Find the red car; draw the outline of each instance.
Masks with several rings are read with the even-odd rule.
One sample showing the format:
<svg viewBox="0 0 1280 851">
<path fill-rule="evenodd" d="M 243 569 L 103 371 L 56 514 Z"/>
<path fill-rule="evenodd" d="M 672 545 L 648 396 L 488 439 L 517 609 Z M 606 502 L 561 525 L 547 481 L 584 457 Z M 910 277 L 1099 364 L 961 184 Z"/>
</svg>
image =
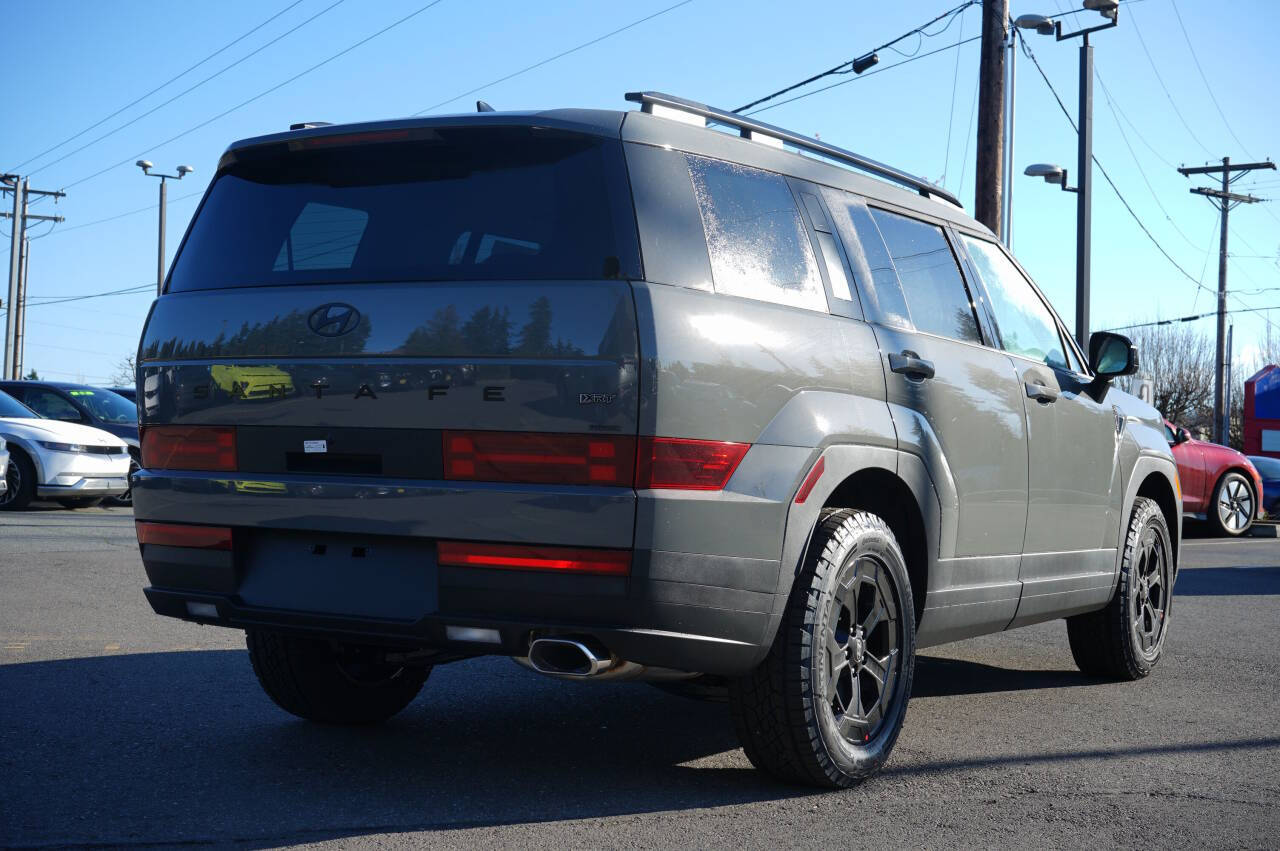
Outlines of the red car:
<svg viewBox="0 0 1280 851">
<path fill-rule="evenodd" d="M 1183 496 L 1184 516 L 1207 521 L 1212 529 L 1219 534 L 1233 537 L 1246 534 L 1255 519 L 1262 517 L 1261 505 L 1262 481 L 1258 472 L 1246 456 L 1229 447 L 1193 439 L 1187 430 L 1165 421 L 1166 435 L 1177 463 Z"/>
</svg>

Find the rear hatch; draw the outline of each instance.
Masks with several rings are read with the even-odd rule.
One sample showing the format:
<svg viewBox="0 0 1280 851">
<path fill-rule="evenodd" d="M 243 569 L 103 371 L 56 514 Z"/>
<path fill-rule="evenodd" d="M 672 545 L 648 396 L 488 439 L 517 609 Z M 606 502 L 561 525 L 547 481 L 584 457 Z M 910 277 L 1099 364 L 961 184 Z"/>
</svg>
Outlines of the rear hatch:
<svg viewBox="0 0 1280 851">
<path fill-rule="evenodd" d="M 408 126 L 400 124 L 281 137 L 229 151 L 193 222 L 145 329 L 140 351 L 142 426 L 231 427 L 235 471 L 148 470 L 156 484 L 138 500 L 139 511 L 166 520 L 295 529 L 626 548 L 632 545 L 635 495 L 630 487 L 637 427 L 638 341 L 630 279 L 641 276 L 631 204 L 619 139 L 552 126 L 498 120 Z"/>
</svg>

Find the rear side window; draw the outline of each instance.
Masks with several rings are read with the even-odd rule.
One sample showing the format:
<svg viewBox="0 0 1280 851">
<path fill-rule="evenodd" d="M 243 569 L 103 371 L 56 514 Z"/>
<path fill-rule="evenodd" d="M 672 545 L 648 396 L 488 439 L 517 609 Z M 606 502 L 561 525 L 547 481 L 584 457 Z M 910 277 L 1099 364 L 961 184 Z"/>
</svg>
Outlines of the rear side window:
<svg viewBox="0 0 1280 851">
<path fill-rule="evenodd" d="M 825 293 L 803 222 L 785 179 L 779 175 L 716 160 L 687 156 L 688 164 L 709 250 L 715 292 L 823 311 L 827 310 Z"/>
<path fill-rule="evenodd" d="M 864 301 L 869 318 L 884 325 L 910 328 L 910 317 L 893 264 L 877 228 L 864 204 L 856 197 L 840 191 L 827 188 L 825 192 L 828 204 L 847 254 L 860 294 Z"/>
<path fill-rule="evenodd" d="M 1057 325 L 1051 312 L 1026 279 L 996 245 L 964 235 L 963 238 L 978 274 L 986 290 L 1004 350 L 1064 370 L 1069 369 Z"/>
<path fill-rule="evenodd" d="M 971 301 L 955 257 L 941 228 L 935 225 L 873 208 L 870 213 L 882 236 L 896 270 L 913 326 L 918 330 L 958 340 L 981 343 L 981 339 Z"/>
<path fill-rule="evenodd" d="M 587 279 L 642 276 L 620 142 L 536 128 L 467 127 L 387 131 L 387 139 L 314 137 L 237 151 L 212 186 L 173 266 L 168 289 L 178 291 L 307 283 L 446 280 Z"/>
</svg>

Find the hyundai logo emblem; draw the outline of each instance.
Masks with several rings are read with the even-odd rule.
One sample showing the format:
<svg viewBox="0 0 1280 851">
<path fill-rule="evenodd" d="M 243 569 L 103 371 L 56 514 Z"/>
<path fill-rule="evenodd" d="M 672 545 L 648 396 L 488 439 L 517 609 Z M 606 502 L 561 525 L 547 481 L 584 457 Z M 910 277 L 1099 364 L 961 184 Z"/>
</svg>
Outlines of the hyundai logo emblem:
<svg viewBox="0 0 1280 851">
<path fill-rule="evenodd" d="M 320 306 L 311 312 L 308 319 L 308 326 L 317 334 L 327 337 L 336 337 L 348 333 L 356 328 L 360 321 L 361 315 L 358 310 L 349 304 L 341 303 L 329 303 Z"/>
</svg>

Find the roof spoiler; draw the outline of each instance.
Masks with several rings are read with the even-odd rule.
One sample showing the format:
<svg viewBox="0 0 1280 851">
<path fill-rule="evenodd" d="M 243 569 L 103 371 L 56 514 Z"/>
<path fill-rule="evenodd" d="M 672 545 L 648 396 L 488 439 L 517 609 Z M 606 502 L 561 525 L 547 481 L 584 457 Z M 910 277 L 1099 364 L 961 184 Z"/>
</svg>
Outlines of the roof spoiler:
<svg viewBox="0 0 1280 851">
<path fill-rule="evenodd" d="M 936 197 L 959 207 L 964 207 L 957 197 L 945 189 L 916 176 L 855 153 L 806 136 L 735 113 L 714 108 L 701 103 L 662 93 L 645 91 L 625 93 L 626 100 L 641 104 L 642 112 L 684 120 L 702 118 L 701 126 L 711 123 L 737 128 L 742 137 L 781 147 L 783 143 L 894 182 L 914 190 L 927 197 Z"/>
</svg>

